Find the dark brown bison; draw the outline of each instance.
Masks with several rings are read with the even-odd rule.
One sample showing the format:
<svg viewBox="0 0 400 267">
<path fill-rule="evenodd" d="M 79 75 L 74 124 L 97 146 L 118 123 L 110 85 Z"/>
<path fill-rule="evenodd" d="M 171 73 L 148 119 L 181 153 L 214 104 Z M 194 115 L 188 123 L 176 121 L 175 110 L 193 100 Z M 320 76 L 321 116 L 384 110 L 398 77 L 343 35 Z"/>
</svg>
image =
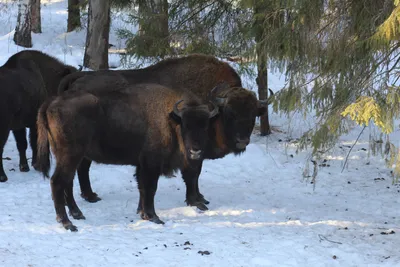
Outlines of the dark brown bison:
<svg viewBox="0 0 400 267">
<path fill-rule="evenodd" d="M 50 180 L 57 219 L 67 229 L 73 231 L 77 230 L 67 216 L 64 204 L 64 196 L 71 215 L 76 219 L 85 219 L 75 201 L 72 192 L 72 182 L 76 171 L 81 161 L 85 160 L 108 164 L 129 165 L 136 165 L 136 177 L 140 194 L 138 211 L 143 219 L 158 223 L 163 223 L 158 217 L 154 208 L 154 200 L 159 176 L 180 169 L 187 187 L 187 202 L 194 202 L 198 197 L 195 184 L 200 173 L 207 137 L 209 121 L 218 114 L 218 108 L 214 106 L 212 110 L 195 96 L 189 92 L 169 89 L 163 86 L 154 84 L 144 84 L 124 86 L 123 82 L 119 85 L 114 84 L 109 90 L 73 90 L 43 104 L 38 115 L 38 168 L 47 177 L 50 166 L 49 161 L 49 141 L 56 160 L 56 169 Z M 107 84 L 107 79 L 102 78 L 103 84 Z"/>
<path fill-rule="evenodd" d="M 68 66 L 49 56 L 38 51 L 30 50 L 25 50 L 11 56 L 5 64 L 0 69 L 0 173 L 0 182 L 7 182 L 7 177 L 4 171 L 2 161 L 3 150 L 9 134 L 12 129 L 20 156 L 19 165 L 20 171 L 25 172 L 29 171 L 29 167 L 26 156 L 27 143 L 26 134 L 26 127 L 30 128 L 30 142 L 32 150 L 32 165 L 35 166 L 36 158 L 36 148 L 37 140 L 36 119 L 37 113 L 40 106 L 49 95 L 56 95 L 58 86 L 61 79 L 66 75 L 76 71 L 75 67 Z"/>
<path fill-rule="evenodd" d="M 210 128 L 209 133 L 209 141 L 204 156 L 207 160 L 221 158 L 230 153 L 237 155 L 245 151 L 254 127 L 256 117 L 262 115 L 266 112 L 267 101 L 259 101 L 253 92 L 242 87 L 241 79 L 234 69 L 228 64 L 219 60 L 212 56 L 202 55 L 190 55 L 185 57 L 164 60 L 154 65 L 141 69 L 112 71 L 108 70 L 92 72 L 77 72 L 67 76 L 62 80 L 58 89 L 60 93 L 73 88 L 85 89 L 87 83 L 98 82 L 99 77 L 106 74 L 111 75 L 116 73 L 123 76 L 131 84 L 149 82 L 161 84 L 174 89 L 191 91 L 204 101 L 210 99 L 219 106 L 220 116 Z M 77 170 L 83 198 L 90 202 L 95 202 L 101 199 L 92 190 L 89 178 L 90 161 L 83 161 Z M 203 204 L 210 203 L 203 198 Z M 97 78 L 90 79 L 91 75 Z M 223 85 L 215 88 L 218 84 Z M 224 82 L 227 86 L 220 84 Z"/>
</svg>

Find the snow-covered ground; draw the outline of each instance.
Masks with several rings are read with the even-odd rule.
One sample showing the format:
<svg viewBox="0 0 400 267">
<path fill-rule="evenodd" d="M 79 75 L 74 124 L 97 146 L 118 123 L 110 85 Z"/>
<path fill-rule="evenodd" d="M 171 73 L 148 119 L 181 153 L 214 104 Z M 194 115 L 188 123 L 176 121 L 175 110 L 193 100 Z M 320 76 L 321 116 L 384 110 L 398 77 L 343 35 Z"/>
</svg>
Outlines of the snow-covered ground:
<svg viewBox="0 0 400 267">
<path fill-rule="evenodd" d="M 67 232 L 56 222 L 49 182 L 33 170 L 25 174 L 18 171 L 18 154 L 12 134 L 5 148 L 4 157 L 10 157 L 3 162 L 10 181 L 0 185 L 0 266 L 224 266 L 400 266 L 399 211 L 400 187 L 392 184 L 391 174 L 380 157 L 368 157 L 368 136 L 375 128 L 367 128 L 350 155 L 347 168 L 341 173 L 344 160 L 361 129 L 357 127 L 326 155 L 325 167 L 320 166 L 315 188 L 302 174 L 310 152 L 295 153 L 296 147 L 291 141 L 314 124 L 312 118 L 306 120 L 299 116 L 288 118 L 271 113 L 271 122 L 278 130 L 265 139 L 254 135 L 246 153 L 238 157 L 230 155 L 222 159 L 205 161 L 200 181 L 202 192 L 210 202 L 208 212 L 199 212 L 194 207 L 185 207 L 185 185 L 180 177 L 169 179 L 161 177 L 156 198 L 156 212 L 167 223 L 163 226 L 141 220 L 135 213 L 139 196 L 133 174 L 134 168 L 94 164 L 91 169 L 92 186 L 102 199 L 99 203 L 90 204 L 79 197 L 79 187 L 76 180 L 74 190 L 78 204 L 87 218 L 83 221 L 72 221 L 80 230 L 76 233 Z M 66 1 L 53 1 L 42 7 L 43 33 L 33 35 L 34 48 L 50 54 L 69 64 L 76 66 L 82 62 L 85 30 L 66 34 Z M 21 48 L 13 45 L 12 38 L 16 15 L 16 6 L 6 5 L 6 12 L 0 14 L 0 65 Z M 278 90 L 284 81 L 276 75 L 270 75 L 271 89 Z M 110 42 L 123 45 L 112 32 Z M 112 54 L 111 61 L 118 65 L 118 57 Z M 115 20 L 114 29 L 123 22 Z M 0 13 L 3 4 L 11 1 L 0 1 Z"/>
</svg>

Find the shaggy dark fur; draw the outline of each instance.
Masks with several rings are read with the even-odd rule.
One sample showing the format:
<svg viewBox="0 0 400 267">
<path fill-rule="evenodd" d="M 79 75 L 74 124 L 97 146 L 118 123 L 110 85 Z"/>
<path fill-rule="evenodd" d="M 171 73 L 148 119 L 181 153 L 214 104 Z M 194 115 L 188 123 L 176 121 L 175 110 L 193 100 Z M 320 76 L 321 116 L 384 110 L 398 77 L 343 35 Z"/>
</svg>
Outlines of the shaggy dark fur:
<svg viewBox="0 0 400 267">
<path fill-rule="evenodd" d="M 16 141 L 20 157 L 19 164 L 20 171 L 25 172 L 29 171 L 29 167 L 26 156 L 27 143 L 26 134 L 26 127 L 30 128 L 30 142 L 32 150 L 32 164 L 35 168 L 36 158 L 36 145 L 37 141 L 36 118 L 39 107 L 48 96 L 56 95 L 58 86 L 61 79 L 66 75 L 76 71 L 75 67 L 68 66 L 49 56 L 38 51 L 30 50 L 25 50 L 11 56 L 5 64 L 0 69 L 0 170 L 0 182 L 4 182 L 8 179 L 4 171 L 2 160 L 4 146 L 8 138 L 10 130 L 12 130 Z"/>
<path fill-rule="evenodd" d="M 205 101 L 211 98 L 219 107 L 220 116 L 209 130 L 209 140 L 204 156 L 207 160 L 221 158 L 230 153 L 238 155 L 245 151 L 246 147 L 250 141 L 250 137 L 254 126 L 256 117 L 266 113 L 266 103 L 259 102 L 252 91 L 242 88 L 241 78 L 230 65 L 211 56 L 195 54 L 184 57 L 164 60 L 156 64 L 143 69 L 131 70 L 84 72 L 78 72 L 67 76 L 60 82 L 59 93 L 69 90 L 85 90 L 85 84 L 98 81 L 98 77 L 106 75 L 122 75 L 128 83 L 132 84 L 144 82 L 158 83 L 177 90 L 189 90 Z M 89 179 L 89 173 L 90 163 L 85 162 L 79 167 L 78 174 L 83 198 L 90 202 L 95 202 L 101 199 L 92 190 Z M 89 76 L 95 76 L 95 79 L 90 79 Z M 204 199 L 205 204 L 210 203 Z M 212 94 L 209 93 L 215 88 Z M 102 87 L 100 83 L 98 88 Z"/>
<path fill-rule="evenodd" d="M 196 189 L 206 144 L 209 121 L 218 114 L 218 107 L 211 108 L 189 92 L 170 89 L 160 85 L 152 84 L 126 85 L 123 79 L 116 83 L 116 77 L 101 76 L 101 85 L 114 85 L 107 90 L 87 87 L 83 90 L 71 90 L 43 104 L 38 115 L 38 166 L 43 175 L 48 175 L 49 167 L 49 142 L 57 162 L 55 171 L 51 178 L 51 186 L 57 219 L 65 228 L 74 231 L 78 230 L 68 218 L 64 204 L 64 196 L 71 215 L 76 219 L 85 219 L 72 196 L 72 181 L 79 165 L 88 164 L 92 161 L 108 164 L 129 165 L 136 165 L 136 177 L 140 194 L 138 210 L 142 218 L 157 223 L 163 223 L 155 213 L 154 201 L 159 175 L 167 175 L 176 170 L 180 170 L 187 187 L 186 201 L 192 205 L 202 207 L 202 197 Z"/>
</svg>

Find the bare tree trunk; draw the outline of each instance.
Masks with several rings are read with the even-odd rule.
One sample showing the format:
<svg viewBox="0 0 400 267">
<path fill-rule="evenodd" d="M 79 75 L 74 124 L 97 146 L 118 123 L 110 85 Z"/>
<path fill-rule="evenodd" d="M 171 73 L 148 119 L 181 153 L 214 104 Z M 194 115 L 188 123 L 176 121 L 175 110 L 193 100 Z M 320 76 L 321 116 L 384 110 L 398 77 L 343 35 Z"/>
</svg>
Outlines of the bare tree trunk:
<svg viewBox="0 0 400 267">
<path fill-rule="evenodd" d="M 28 48 L 32 47 L 31 28 L 31 5 L 30 7 L 31 1 L 29 0 L 19 0 L 18 7 L 18 11 L 17 24 L 15 30 L 14 38 L 13 38 L 16 45 L 22 46 Z"/>
<path fill-rule="evenodd" d="M 257 69 L 258 74 L 257 77 L 258 92 L 259 98 L 260 100 L 264 100 L 268 98 L 268 77 L 267 60 L 267 56 L 265 55 L 257 55 L 257 60 L 258 64 Z M 260 117 L 260 133 L 262 136 L 269 135 L 271 132 L 269 121 L 268 112 L 268 105 L 267 107 L 267 111 L 264 115 Z"/>
<path fill-rule="evenodd" d="M 169 44 L 168 12 L 168 0 L 138 0 L 140 17 L 139 24 L 139 29 L 140 43 L 139 51 L 141 51 L 144 56 L 158 56 L 162 58 L 167 55 L 170 47 Z"/>
<path fill-rule="evenodd" d="M 81 27 L 80 16 L 80 1 L 78 0 L 68 0 L 68 19 L 67 32 L 69 32 L 73 31 L 77 28 Z"/>
<path fill-rule="evenodd" d="M 265 13 L 267 6 L 263 1 L 255 1 L 254 12 L 257 16 L 256 17 L 254 26 L 256 31 L 255 34 L 256 47 L 257 63 L 257 70 L 258 74 L 256 79 L 258 87 L 258 94 L 260 100 L 264 100 L 268 98 L 268 66 L 267 64 L 268 60 L 268 56 L 264 48 L 263 40 L 266 33 L 264 21 L 264 17 L 259 15 Z M 271 132 L 268 115 L 268 105 L 267 107 L 267 111 L 264 115 L 260 117 L 260 133 L 262 136 L 269 135 Z"/>
<path fill-rule="evenodd" d="M 41 12 L 40 14 L 41 8 L 41 1 L 39 0 L 31 0 L 31 27 L 33 32 L 36 33 L 40 33 L 42 32 L 41 27 Z"/>
<path fill-rule="evenodd" d="M 88 19 L 87 35 L 86 40 L 86 44 L 84 58 L 84 66 L 90 68 L 94 70 L 104 69 L 108 69 L 108 51 L 109 41 L 110 19 L 110 4 L 109 0 L 89 0 Z"/>
</svg>

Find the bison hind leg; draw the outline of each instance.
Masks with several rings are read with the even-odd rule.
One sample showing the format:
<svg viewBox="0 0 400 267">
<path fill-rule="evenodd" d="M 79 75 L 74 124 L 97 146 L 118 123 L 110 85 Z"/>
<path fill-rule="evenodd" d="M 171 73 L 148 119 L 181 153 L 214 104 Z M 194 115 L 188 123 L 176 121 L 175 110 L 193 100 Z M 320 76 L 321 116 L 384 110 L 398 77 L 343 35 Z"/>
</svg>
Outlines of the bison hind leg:
<svg viewBox="0 0 400 267">
<path fill-rule="evenodd" d="M 56 218 L 58 222 L 62 224 L 65 229 L 73 232 L 77 231 L 77 227 L 73 225 L 71 221 L 70 221 L 66 212 L 65 203 L 66 203 L 72 216 L 77 219 L 77 218 L 81 219 L 85 217 L 79 209 L 74 199 L 72 191 L 73 187 L 73 180 L 77 166 L 80 160 L 69 158 L 67 153 L 60 157 L 56 152 L 57 165 L 54 173 L 51 178 L 51 187 L 54 205 L 56 213 Z M 77 164 L 73 164 L 74 161 Z"/>
</svg>

